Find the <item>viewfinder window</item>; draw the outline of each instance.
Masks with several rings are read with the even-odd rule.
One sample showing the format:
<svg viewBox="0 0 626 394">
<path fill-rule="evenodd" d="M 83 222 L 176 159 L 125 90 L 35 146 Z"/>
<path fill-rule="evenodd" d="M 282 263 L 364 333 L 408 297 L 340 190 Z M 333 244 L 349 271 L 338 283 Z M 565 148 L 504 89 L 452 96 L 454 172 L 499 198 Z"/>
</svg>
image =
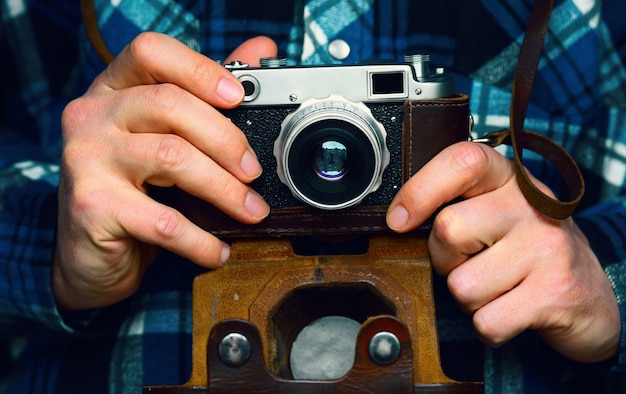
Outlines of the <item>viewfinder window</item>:
<svg viewBox="0 0 626 394">
<path fill-rule="evenodd" d="M 372 95 L 400 94 L 404 93 L 404 72 L 392 72 L 390 73 L 371 73 L 372 91 Z"/>
</svg>

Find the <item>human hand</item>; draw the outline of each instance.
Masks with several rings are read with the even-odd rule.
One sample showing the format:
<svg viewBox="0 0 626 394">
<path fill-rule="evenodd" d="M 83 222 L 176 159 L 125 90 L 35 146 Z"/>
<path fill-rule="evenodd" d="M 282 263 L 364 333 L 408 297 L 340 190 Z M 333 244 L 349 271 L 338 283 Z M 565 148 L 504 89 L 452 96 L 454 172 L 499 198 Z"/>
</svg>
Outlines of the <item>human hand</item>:
<svg viewBox="0 0 626 394">
<path fill-rule="evenodd" d="M 426 220 L 441 206 L 460 196 L 465 200 L 445 207 L 435 218 L 428 242 L 433 268 L 437 273 L 446 276 L 449 290 L 464 309 L 473 314 L 473 322 L 478 334 L 489 345 L 498 347 L 527 329 L 536 329 L 547 343 L 566 356 L 577 361 L 592 362 L 606 359 L 614 355 L 618 348 L 621 328 L 618 306 L 611 284 L 586 238 L 571 218 L 561 221 L 548 218 L 530 206 L 518 188 L 513 163 L 485 145 L 464 141 L 447 148 L 427 164 L 404 185 L 390 205 L 387 220 L 390 227 L 399 232 L 409 231 Z M 553 194 L 533 177 L 534 182 L 549 194 Z"/>
<path fill-rule="evenodd" d="M 175 210 L 154 201 L 146 193 L 147 185 L 168 186 L 174 185 L 213 204 L 242 223 L 257 223 L 269 213 L 269 206 L 246 184 L 259 176 L 262 170 L 243 133 L 213 107 L 232 108 L 240 103 L 244 95 L 242 86 L 229 71 L 174 39 L 160 34 L 144 33 L 136 38 L 92 84 L 85 95 L 69 104 L 62 117 L 64 145 L 59 191 L 59 208 L 57 246 L 52 268 L 52 286 L 59 308 L 71 310 L 98 308 L 113 304 L 131 295 L 139 285 L 146 269 L 162 247 L 207 267 L 216 267 L 230 256 L 228 245 L 196 226 Z M 269 38 L 259 37 L 243 43 L 226 61 L 233 59 L 257 65 L 260 57 L 276 56 L 276 46 Z"/>
</svg>

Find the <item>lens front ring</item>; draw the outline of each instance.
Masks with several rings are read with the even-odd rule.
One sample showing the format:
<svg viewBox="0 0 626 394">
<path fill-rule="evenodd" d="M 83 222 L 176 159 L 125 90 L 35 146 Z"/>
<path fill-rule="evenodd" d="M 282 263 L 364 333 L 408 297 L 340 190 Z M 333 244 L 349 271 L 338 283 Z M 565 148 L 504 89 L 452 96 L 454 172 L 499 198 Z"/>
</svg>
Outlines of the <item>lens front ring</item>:
<svg viewBox="0 0 626 394">
<path fill-rule="evenodd" d="M 325 99 L 306 101 L 283 121 L 281 132 L 274 146 L 274 154 L 277 160 L 277 169 L 280 180 L 287 185 L 295 197 L 314 207 L 327 210 L 343 209 L 358 204 L 369 194 L 377 190 L 382 181 L 382 174 L 389 162 L 389 154 L 386 144 L 386 132 L 382 124 L 375 119 L 368 108 L 363 103 L 353 103 L 340 96 L 331 96 Z"/>
</svg>

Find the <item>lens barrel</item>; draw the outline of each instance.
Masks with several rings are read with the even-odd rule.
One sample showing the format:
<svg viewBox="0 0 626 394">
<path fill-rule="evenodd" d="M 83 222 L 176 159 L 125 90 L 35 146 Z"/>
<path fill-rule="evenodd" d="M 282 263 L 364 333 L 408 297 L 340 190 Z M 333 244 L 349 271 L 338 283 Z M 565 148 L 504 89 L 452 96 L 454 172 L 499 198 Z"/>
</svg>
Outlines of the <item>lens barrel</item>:
<svg viewBox="0 0 626 394">
<path fill-rule="evenodd" d="M 280 134 L 274 145 L 274 154 L 277 160 L 278 177 L 289 187 L 295 197 L 314 207 L 329 210 L 343 209 L 358 204 L 369 194 L 380 187 L 383 172 L 389 162 L 389 154 L 386 144 L 386 132 L 382 124 L 375 119 L 368 108 L 363 103 L 353 103 L 340 96 L 331 96 L 326 99 L 306 101 L 294 112 L 285 118 Z"/>
</svg>

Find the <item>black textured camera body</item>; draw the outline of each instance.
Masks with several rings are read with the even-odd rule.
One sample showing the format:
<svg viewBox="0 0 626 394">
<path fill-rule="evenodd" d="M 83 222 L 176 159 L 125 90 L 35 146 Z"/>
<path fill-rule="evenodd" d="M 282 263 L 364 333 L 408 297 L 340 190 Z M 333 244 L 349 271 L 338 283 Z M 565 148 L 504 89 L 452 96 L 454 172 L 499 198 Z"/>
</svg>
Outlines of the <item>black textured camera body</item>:
<svg viewBox="0 0 626 394">
<path fill-rule="evenodd" d="M 298 106 L 281 106 L 269 108 L 261 107 L 241 107 L 224 113 L 243 131 L 256 154 L 263 168 L 263 173 L 251 186 L 262 195 L 273 209 L 280 209 L 303 205 L 280 180 L 277 174 L 277 162 L 273 152 L 275 142 L 278 138 L 283 120 L 291 113 L 297 110 Z M 364 198 L 361 204 L 365 206 L 388 205 L 397 192 L 402 183 L 402 127 L 403 107 L 402 103 L 390 103 L 380 104 L 376 103 L 367 105 L 376 119 L 381 122 L 387 131 L 387 146 L 389 151 L 390 161 L 388 166 L 384 172 L 381 187 Z"/>
</svg>

